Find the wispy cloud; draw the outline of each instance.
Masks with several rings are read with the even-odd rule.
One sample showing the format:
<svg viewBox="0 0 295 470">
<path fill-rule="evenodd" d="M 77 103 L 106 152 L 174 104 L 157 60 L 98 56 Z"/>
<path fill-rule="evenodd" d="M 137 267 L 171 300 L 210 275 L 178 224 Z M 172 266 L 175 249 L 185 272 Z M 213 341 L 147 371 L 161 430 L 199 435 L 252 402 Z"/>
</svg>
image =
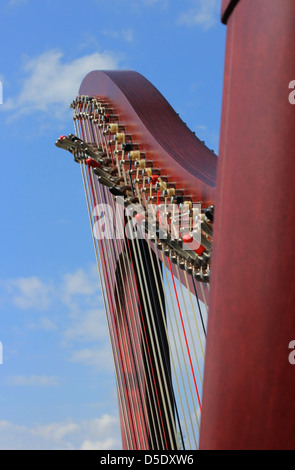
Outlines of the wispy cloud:
<svg viewBox="0 0 295 470">
<path fill-rule="evenodd" d="M 38 329 L 46 331 L 53 331 L 58 329 L 57 325 L 55 324 L 53 320 L 47 317 L 43 317 L 39 319 L 37 320 L 39 321 L 30 324 L 29 327 L 33 329 Z"/>
<path fill-rule="evenodd" d="M 50 423 L 43 425 L 37 424 L 33 426 L 22 426 L 6 421 L 0 421 L 0 435 L 1 449 L 6 450 L 52 450 L 56 449 L 61 450 L 112 450 L 121 449 L 120 426 L 118 417 L 107 414 L 103 414 L 102 416 L 89 420 L 78 421 L 68 420 Z"/>
<path fill-rule="evenodd" d="M 40 387 L 56 386 L 58 385 L 58 381 L 57 377 L 42 375 L 35 375 L 25 376 L 19 375 L 17 376 L 11 376 L 7 379 L 6 383 L 9 385 L 16 386 L 27 386 Z"/>
<path fill-rule="evenodd" d="M 67 349 L 67 360 L 108 373 L 113 373 L 113 362 L 106 315 L 100 292 L 99 281 L 96 265 L 92 264 L 85 269 L 81 268 L 66 273 L 54 282 L 42 280 L 36 276 L 14 279 L 3 284 L 10 297 L 9 301 L 17 308 L 26 312 L 25 320 L 27 330 L 43 330 L 44 334 L 58 333 L 61 345 Z M 46 382 L 46 377 L 30 376 L 32 377 L 17 377 L 13 379 L 14 384 L 38 384 L 38 380 Z M 64 312 L 59 316 L 59 311 Z M 45 316 L 43 311 L 47 311 Z"/>
<path fill-rule="evenodd" d="M 37 276 L 30 276 L 11 279 L 7 281 L 1 281 L 1 287 L 10 295 L 10 299 L 14 305 L 21 309 L 36 309 L 43 310 L 47 309 L 52 301 L 56 300 L 65 304 L 71 308 L 75 307 L 77 299 L 92 300 L 96 306 L 99 299 L 99 279 L 96 265 L 92 264 L 86 268 L 78 268 L 72 272 L 68 272 L 61 276 L 59 280 L 54 282 L 49 280 L 45 281 Z M 48 326 L 52 326 L 52 322 L 49 323 L 49 319 L 44 317 L 42 321 L 44 327 Z"/>
<path fill-rule="evenodd" d="M 219 21 L 220 7 L 220 0 L 192 0 L 191 4 L 192 4 L 191 8 L 181 13 L 178 18 L 178 23 L 183 25 L 190 26 L 200 26 L 203 30 L 207 30 L 213 26 Z"/>
<path fill-rule="evenodd" d="M 77 311 L 69 327 L 65 330 L 64 336 L 67 341 L 96 341 L 107 337 L 108 334 L 104 309 L 95 308 L 88 310 L 79 310 L 77 315 Z"/>
<path fill-rule="evenodd" d="M 132 42 L 134 38 L 133 30 L 131 29 L 124 29 L 120 30 L 103 30 L 102 32 L 105 36 L 116 39 L 122 40 L 122 39 L 127 42 Z"/>
<path fill-rule="evenodd" d="M 77 296 L 91 296 L 98 292 L 99 281 L 96 267 L 92 267 L 89 271 L 85 271 L 85 270 L 81 268 L 72 273 L 68 273 L 64 275 L 62 281 L 60 289 L 62 299 L 66 304 L 71 305 L 74 300 Z"/>
<path fill-rule="evenodd" d="M 113 374 L 114 366 L 110 345 L 105 343 L 103 347 L 101 344 L 99 348 L 96 347 L 92 348 L 86 348 L 79 350 L 73 351 L 70 360 L 71 362 L 76 363 L 83 364 L 84 366 L 91 367 L 97 371 L 112 372 Z"/>
<path fill-rule="evenodd" d="M 31 277 L 24 277 L 9 281 L 7 284 L 7 287 L 11 294 L 12 301 L 18 308 L 26 310 L 27 309 L 34 309 L 43 310 L 48 308 L 50 303 L 50 292 L 51 288 L 47 285 L 42 282 L 37 276 L 33 276 Z"/>
<path fill-rule="evenodd" d="M 61 441 L 65 438 L 67 438 L 72 434 L 77 432 L 80 430 L 80 426 L 76 423 L 69 421 L 68 422 L 56 423 L 52 423 L 48 425 L 43 426 L 39 426 L 35 429 L 33 431 L 34 434 L 41 436 L 47 440 L 51 440 L 55 442 Z"/>
<path fill-rule="evenodd" d="M 100 53 L 96 52 L 92 54 L 77 58 L 71 61 L 65 61 L 62 51 L 56 50 L 50 50 L 34 58 L 27 58 L 24 60 L 23 71 L 24 76 L 22 86 L 18 95 L 12 98 L 8 98 L 1 109 L 8 111 L 13 111 L 17 110 L 17 114 L 28 113 L 39 111 L 50 113 L 51 112 L 57 115 L 67 109 L 69 104 L 78 92 L 79 86 L 82 80 L 86 74 L 95 69 L 114 69 L 118 67 L 118 59 L 110 53 L 104 52 Z"/>
</svg>

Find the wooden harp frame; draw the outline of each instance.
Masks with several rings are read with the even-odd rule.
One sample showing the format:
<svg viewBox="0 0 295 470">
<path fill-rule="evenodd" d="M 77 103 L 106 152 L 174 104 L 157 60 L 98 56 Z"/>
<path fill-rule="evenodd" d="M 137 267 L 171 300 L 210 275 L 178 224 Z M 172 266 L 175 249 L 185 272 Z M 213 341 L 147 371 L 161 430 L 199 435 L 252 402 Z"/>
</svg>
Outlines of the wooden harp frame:
<svg viewBox="0 0 295 470">
<path fill-rule="evenodd" d="M 84 78 L 79 91 L 80 96 L 104 97 L 126 125 L 125 132 L 131 134 L 133 139 L 144 146 L 140 149 L 173 181 L 181 183 L 185 192 L 201 203 L 203 210 L 214 203 L 215 209 L 211 293 L 204 285 L 202 294 L 199 284 L 196 294 L 210 302 L 210 310 L 207 340 L 200 440 L 200 449 L 295 449 L 295 401 L 292 396 L 295 385 L 295 371 L 288 360 L 289 344 L 295 337 L 295 293 L 294 284 L 295 248 L 295 219 L 293 209 L 295 198 L 294 176 L 295 172 L 294 144 L 295 126 L 294 109 L 288 100 L 288 85 L 294 77 L 295 58 L 293 48 L 295 17 L 295 4 L 293 0 L 222 0 L 222 20 L 227 26 L 227 35 L 220 150 L 219 159 L 189 130 L 158 91 L 140 74 L 130 71 L 93 71 Z M 128 448 L 126 433 L 123 429 L 123 447 Z M 173 438 L 166 448 L 175 448 Z M 113 347 L 120 349 L 115 337 Z M 177 270 L 172 265 L 172 271 L 177 278 Z M 148 437 L 144 444 L 149 448 L 150 443 Z"/>
</svg>

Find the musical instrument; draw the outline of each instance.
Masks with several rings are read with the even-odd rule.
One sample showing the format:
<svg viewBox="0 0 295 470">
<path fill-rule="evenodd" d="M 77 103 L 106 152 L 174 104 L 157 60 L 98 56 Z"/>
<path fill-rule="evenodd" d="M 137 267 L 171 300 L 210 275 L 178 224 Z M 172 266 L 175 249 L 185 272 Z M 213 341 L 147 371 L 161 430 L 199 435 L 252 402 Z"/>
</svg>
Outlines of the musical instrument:
<svg viewBox="0 0 295 470">
<path fill-rule="evenodd" d="M 222 19 L 228 26 L 220 159 L 189 130 L 165 99 L 147 79 L 133 71 L 92 71 L 84 78 L 77 97 L 73 102 L 75 134 L 60 137 L 55 145 L 70 151 L 81 170 L 115 365 L 123 449 L 166 450 L 209 448 L 294 448 L 294 405 L 291 398 L 295 375 L 285 353 L 293 331 L 295 336 L 292 294 L 294 251 L 292 243 L 295 225 L 289 211 L 294 189 L 291 181 L 294 162 L 283 138 L 290 144 L 294 120 L 290 121 L 292 109 L 288 101 L 278 105 L 279 86 L 290 83 L 293 57 L 286 49 L 286 39 L 282 31 L 291 33 L 290 25 L 295 17 L 295 4 L 285 0 L 284 7 L 271 0 L 252 1 L 226 1 L 222 5 Z M 267 74 L 273 86 L 268 93 L 262 86 Z M 283 67 L 273 69 L 274 57 L 280 58 Z M 273 36 L 267 34 L 272 27 L 277 33 Z M 208 305 L 210 309 L 207 341 Z M 202 375 L 205 361 L 205 383 Z"/>
</svg>

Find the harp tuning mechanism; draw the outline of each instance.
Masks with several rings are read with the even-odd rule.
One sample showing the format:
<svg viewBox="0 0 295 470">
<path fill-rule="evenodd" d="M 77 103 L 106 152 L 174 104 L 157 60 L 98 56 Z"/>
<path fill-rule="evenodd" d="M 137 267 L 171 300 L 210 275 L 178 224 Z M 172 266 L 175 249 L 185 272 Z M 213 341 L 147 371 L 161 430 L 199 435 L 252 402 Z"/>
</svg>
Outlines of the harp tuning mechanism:
<svg viewBox="0 0 295 470">
<path fill-rule="evenodd" d="M 211 253 L 207 251 L 204 251 L 202 255 L 203 258 L 206 264 L 209 264 L 210 262 L 211 257 Z"/>
<path fill-rule="evenodd" d="M 102 165 L 93 159 L 91 157 L 90 159 L 89 157 L 86 161 L 87 166 L 94 168 L 98 168 Z"/>
<path fill-rule="evenodd" d="M 140 159 L 144 159 L 145 155 L 143 154 L 138 150 L 132 150 L 128 152 L 128 158 L 133 161 L 135 161 L 135 168 L 137 165 L 137 161 L 140 161 Z"/>
<path fill-rule="evenodd" d="M 134 217 L 135 217 L 136 222 L 141 225 L 145 219 L 143 215 L 141 213 L 137 213 Z"/>
<path fill-rule="evenodd" d="M 116 123 L 112 123 L 107 125 L 105 130 L 103 132 L 105 135 L 109 133 L 109 134 L 114 135 L 118 133 L 119 131 L 119 125 Z"/>
<path fill-rule="evenodd" d="M 127 152 L 131 152 L 133 149 L 133 144 L 130 142 L 126 142 L 128 143 L 122 143 L 121 148 L 123 151 Z"/>
<path fill-rule="evenodd" d="M 184 267 L 186 272 L 190 275 L 191 275 L 193 271 L 193 267 L 191 263 L 192 262 L 190 262 L 186 260 L 185 261 Z"/>
<path fill-rule="evenodd" d="M 156 184 L 159 178 L 159 175 L 153 175 L 149 177 L 148 178 L 148 183 L 154 185 Z"/>
<path fill-rule="evenodd" d="M 203 273 L 201 269 L 194 269 L 193 271 L 193 275 L 196 280 L 200 282 L 204 282 L 204 280 Z"/>
<path fill-rule="evenodd" d="M 204 259 L 202 255 L 201 257 L 200 254 L 197 258 L 196 263 L 198 266 L 205 266 L 207 264 Z"/>
<path fill-rule="evenodd" d="M 147 168 L 142 169 L 142 176 L 145 176 L 149 178 L 153 176 L 153 175 L 157 175 L 159 179 L 161 173 L 160 168 L 149 167 Z"/>
<path fill-rule="evenodd" d="M 176 204 L 182 204 L 184 200 L 184 197 L 179 195 L 173 195 L 171 198 L 171 203 Z"/>
<path fill-rule="evenodd" d="M 185 261 L 183 257 L 179 256 L 177 258 L 177 264 L 180 269 L 184 270 L 185 268 Z"/>
<path fill-rule="evenodd" d="M 162 250 L 165 256 L 170 256 L 170 249 L 168 245 L 163 243 L 162 248 Z"/>
<path fill-rule="evenodd" d="M 142 158 L 142 154 L 140 154 L 140 159 L 136 160 L 135 160 L 134 164 L 135 168 L 140 169 L 148 168 L 153 167 L 153 161 L 151 160 L 147 160 L 144 158 Z"/>
<path fill-rule="evenodd" d="M 192 243 L 193 241 L 193 236 L 191 234 L 185 233 L 184 235 L 183 233 L 182 240 L 185 243 Z"/>
<path fill-rule="evenodd" d="M 122 191 L 120 186 L 115 185 L 111 187 L 110 186 L 109 190 L 112 195 L 117 196 L 122 196 L 125 194 Z"/>
<path fill-rule="evenodd" d="M 122 182 L 124 182 L 124 178 L 123 177 L 119 177 L 115 179 L 115 184 L 117 185 L 121 183 Z"/>
<path fill-rule="evenodd" d="M 172 263 L 177 264 L 178 258 L 177 254 L 173 251 L 172 250 L 170 256 Z"/>
<path fill-rule="evenodd" d="M 85 164 L 98 179 L 99 183 L 105 186 L 114 196 L 124 200 L 124 206 L 139 204 L 146 210 L 145 214 L 135 207 L 135 221 L 148 235 L 151 242 L 155 242 L 156 246 L 180 269 L 196 278 L 199 282 L 209 282 L 210 272 L 210 260 L 212 244 L 214 211 L 213 201 L 201 202 L 189 193 L 185 182 L 180 182 L 178 178 L 174 179 L 167 168 L 158 167 L 158 162 L 151 159 L 151 154 L 145 144 L 130 134 L 129 122 L 121 122 L 117 107 L 105 97 L 94 97 L 81 95 L 77 97 L 70 106 L 75 109 L 74 120 L 76 134 L 83 136 L 83 140 L 72 134 L 68 136 L 61 135 L 56 143 L 57 146 L 71 152 L 76 162 Z M 154 213 L 147 210 L 148 204 L 156 204 L 157 208 Z M 195 203 L 199 205 L 198 209 L 193 208 Z M 149 219 L 150 213 L 153 218 L 151 224 Z M 166 231 L 166 237 L 161 236 Z"/>
<path fill-rule="evenodd" d="M 159 249 L 162 249 L 163 244 L 161 240 L 158 238 L 155 239 L 156 244 Z"/>
<path fill-rule="evenodd" d="M 212 205 L 207 208 L 206 208 L 204 212 L 206 217 L 209 221 L 213 223 L 214 221 L 214 206 Z"/>
</svg>

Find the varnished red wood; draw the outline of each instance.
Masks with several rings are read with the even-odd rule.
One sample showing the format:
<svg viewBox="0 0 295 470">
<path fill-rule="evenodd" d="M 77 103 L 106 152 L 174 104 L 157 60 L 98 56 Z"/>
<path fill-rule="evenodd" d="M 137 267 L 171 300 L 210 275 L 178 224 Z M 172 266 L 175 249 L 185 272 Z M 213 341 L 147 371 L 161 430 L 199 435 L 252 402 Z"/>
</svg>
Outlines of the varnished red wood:
<svg viewBox="0 0 295 470">
<path fill-rule="evenodd" d="M 97 96 L 108 100 L 113 107 L 114 113 L 119 115 L 120 123 L 126 124 L 126 133 L 132 135 L 133 142 L 139 143 L 141 151 L 146 152 L 146 158 L 152 160 L 155 167 L 160 166 L 161 174 L 169 176 L 169 180 L 174 182 L 184 189 L 185 194 L 192 195 L 194 202 L 201 202 L 203 209 L 214 203 L 217 167 L 218 158 L 185 124 L 163 96 L 147 79 L 137 72 L 117 70 L 115 71 L 92 71 L 85 77 L 80 86 L 79 95 Z M 192 279 L 188 276 L 189 287 L 194 296 L 196 287 L 199 299 L 208 302 L 208 290 L 205 284 L 201 290 L 198 281 L 193 285 Z M 172 264 L 173 275 L 186 285 L 186 279 L 181 271 Z M 158 253 L 153 244 L 154 252 Z"/>
<path fill-rule="evenodd" d="M 288 362 L 288 343 L 295 338 L 295 220 L 294 213 L 295 191 L 294 177 L 295 173 L 295 107 L 288 102 L 288 84 L 295 76 L 294 34 L 295 28 L 295 2 L 291 0 L 240 0 L 228 21 L 222 122 L 214 233 L 212 291 L 207 339 L 200 449 L 295 449 L 295 367 Z"/>
<path fill-rule="evenodd" d="M 200 201 L 206 206 L 214 202 L 216 177 L 217 156 L 204 145 L 185 124 L 158 90 L 145 78 L 139 73 L 132 71 L 93 71 L 86 76 L 80 87 L 79 94 L 89 94 L 109 98 L 120 117 L 120 122 L 126 123 L 127 131 L 141 146 L 142 150 L 146 152 L 147 158 L 153 160 L 155 165 L 160 167 L 163 173 L 171 177 L 171 181 L 180 182 L 187 194 L 192 194 L 196 202 Z"/>
</svg>

